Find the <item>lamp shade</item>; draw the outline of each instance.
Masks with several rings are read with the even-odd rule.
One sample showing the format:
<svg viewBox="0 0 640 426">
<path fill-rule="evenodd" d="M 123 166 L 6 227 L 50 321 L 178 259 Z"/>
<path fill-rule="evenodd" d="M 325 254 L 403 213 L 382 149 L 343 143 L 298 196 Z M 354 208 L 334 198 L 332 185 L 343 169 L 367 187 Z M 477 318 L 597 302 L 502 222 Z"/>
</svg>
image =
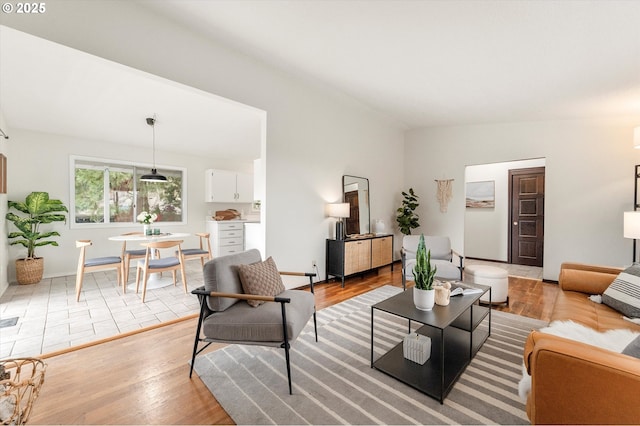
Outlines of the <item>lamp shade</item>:
<svg viewBox="0 0 640 426">
<path fill-rule="evenodd" d="M 333 203 L 327 205 L 327 215 L 331 217 L 340 218 L 346 218 L 350 217 L 350 203 Z"/>
<path fill-rule="evenodd" d="M 640 126 L 635 128 L 634 129 L 634 148 L 639 149 L 640 149 Z"/>
<path fill-rule="evenodd" d="M 640 239 L 640 211 L 631 211 L 627 212 L 624 212 L 624 238 Z"/>
</svg>

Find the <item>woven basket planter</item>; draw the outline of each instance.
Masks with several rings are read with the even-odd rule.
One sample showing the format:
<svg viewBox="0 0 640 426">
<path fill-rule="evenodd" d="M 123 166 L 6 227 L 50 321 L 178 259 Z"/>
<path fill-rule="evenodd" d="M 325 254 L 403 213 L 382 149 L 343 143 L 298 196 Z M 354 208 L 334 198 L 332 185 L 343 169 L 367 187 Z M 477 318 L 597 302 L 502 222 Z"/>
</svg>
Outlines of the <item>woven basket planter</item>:
<svg viewBox="0 0 640 426">
<path fill-rule="evenodd" d="M 15 263 L 16 267 L 16 276 L 18 284 L 33 284 L 38 283 L 43 279 L 44 259 L 40 257 L 33 258 L 17 259 Z"/>
</svg>

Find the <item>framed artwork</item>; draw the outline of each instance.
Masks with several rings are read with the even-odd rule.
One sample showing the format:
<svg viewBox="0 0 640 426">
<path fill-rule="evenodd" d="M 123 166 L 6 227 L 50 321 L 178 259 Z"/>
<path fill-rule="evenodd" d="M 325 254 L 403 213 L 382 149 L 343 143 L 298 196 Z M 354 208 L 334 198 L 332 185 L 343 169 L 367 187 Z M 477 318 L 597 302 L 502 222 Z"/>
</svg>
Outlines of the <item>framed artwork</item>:
<svg viewBox="0 0 640 426">
<path fill-rule="evenodd" d="M 466 187 L 466 208 L 495 208 L 495 181 L 482 181 L 480 182 L 467 182 Z"/>
<path fill-rule="evenodd" d="M 5 155 L 1 154 L 0 155 L 0 193 L 5 194 L 7 193 L 7 159 Z"/>
</svg>

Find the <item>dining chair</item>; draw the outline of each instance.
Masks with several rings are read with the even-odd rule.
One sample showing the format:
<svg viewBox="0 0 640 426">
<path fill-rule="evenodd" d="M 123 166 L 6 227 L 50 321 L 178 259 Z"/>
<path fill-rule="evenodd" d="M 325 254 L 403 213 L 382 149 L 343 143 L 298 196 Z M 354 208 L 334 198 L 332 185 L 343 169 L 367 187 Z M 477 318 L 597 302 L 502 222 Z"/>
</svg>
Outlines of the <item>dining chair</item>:
<svg viewBox="0 0 640 426">
<path fill-rule="evenodd" d="M 166 240 L 162 241 L 155 241 L 141 244 L 146 247 L 144 260 L 138 260 L 136 268 L 136 293 L 138 293 L 140 280 L 140 273 L 143 272 L 143 283 L 142 302 L 145 302 L 146 291 L 149 274 L 154 273 L 158 273 L 166 271 L 172 271 L 173 277 L 173 284 L 176 285 L 177 269 L 181 271 L 182 280 L 185 292 L 187 294 L 187 286 L 184 265 L 184 258 L 181 246 L 183 240 Z M 151 254 L 153 250 L 167 249 L 177 247 L 176 253 L 176 257 L 156 258 L 152 258 Z"/>
<path fill-rule="evenodd" d="M 140 259 L 144 258 L 146 253 L 146 249 L 127 249 L 127 242 L 128 241 L 124 240 L 122 246 L 122 254 L 121 256 L 123 260 L 124 280 L 126 286 L 128 282 L 130 266 L 130 261 L 133 259 Z M 131 232 L 122 234 L 120 235 L 124 236 L 141 236 L 145 235 L 141 232 Z M 159 252 L 160 251 L 156 250 L 156 257 L 159 258 L 160 256 Z"/>
<path fill-rule="evenodd" d="M 76 278 L 76 301 L 79 301 L 80 295 L 82 288 L 84 276 L 85 272 L 90 272 L 109 269 L 115 269 L 117 273 L 117 282 L 119 285 L 122 281 L 123 289 L 123 293 L 126 293 L 126 282 L 122 280 L 123 274 L 123 267 L 122 258 L 117 256 L 111 256 L 92 258 L 86 258 L 86 248 L 92 245 L 92 240 L 76 240 L 76 247 L 80 248 L 80 252 Z"/>
<path fill-rule="evenodd" d="M 191 259 L 200 259 L 202 267 L 204 267 L 205 260 L 212 260 L 210 238 L 210 233 L 197 233 L 195 234 L 199 239 L 199 248 L 188 248 L 182 250 L 183 256 L 185 261 Z"/>
</svg>

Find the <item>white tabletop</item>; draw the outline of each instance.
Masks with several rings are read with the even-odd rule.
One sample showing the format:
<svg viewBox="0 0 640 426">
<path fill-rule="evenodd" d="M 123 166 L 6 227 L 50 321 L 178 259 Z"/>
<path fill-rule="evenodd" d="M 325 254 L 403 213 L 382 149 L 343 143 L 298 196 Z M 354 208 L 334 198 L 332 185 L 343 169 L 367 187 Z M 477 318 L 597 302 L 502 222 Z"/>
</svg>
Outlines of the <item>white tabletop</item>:
<svg viewBox="0 0 640 426">
<path fill-rule="evenodd" d="M 177 233 L 164 233 L 157 235 L 144 235 L 140 234 L 128 235 L 119 235 L 107 238 L 112 241 L 148 241 L 171 240 L 178 239 L 187 237 L 192 234 L 179 232 Z"/>
</svg>

